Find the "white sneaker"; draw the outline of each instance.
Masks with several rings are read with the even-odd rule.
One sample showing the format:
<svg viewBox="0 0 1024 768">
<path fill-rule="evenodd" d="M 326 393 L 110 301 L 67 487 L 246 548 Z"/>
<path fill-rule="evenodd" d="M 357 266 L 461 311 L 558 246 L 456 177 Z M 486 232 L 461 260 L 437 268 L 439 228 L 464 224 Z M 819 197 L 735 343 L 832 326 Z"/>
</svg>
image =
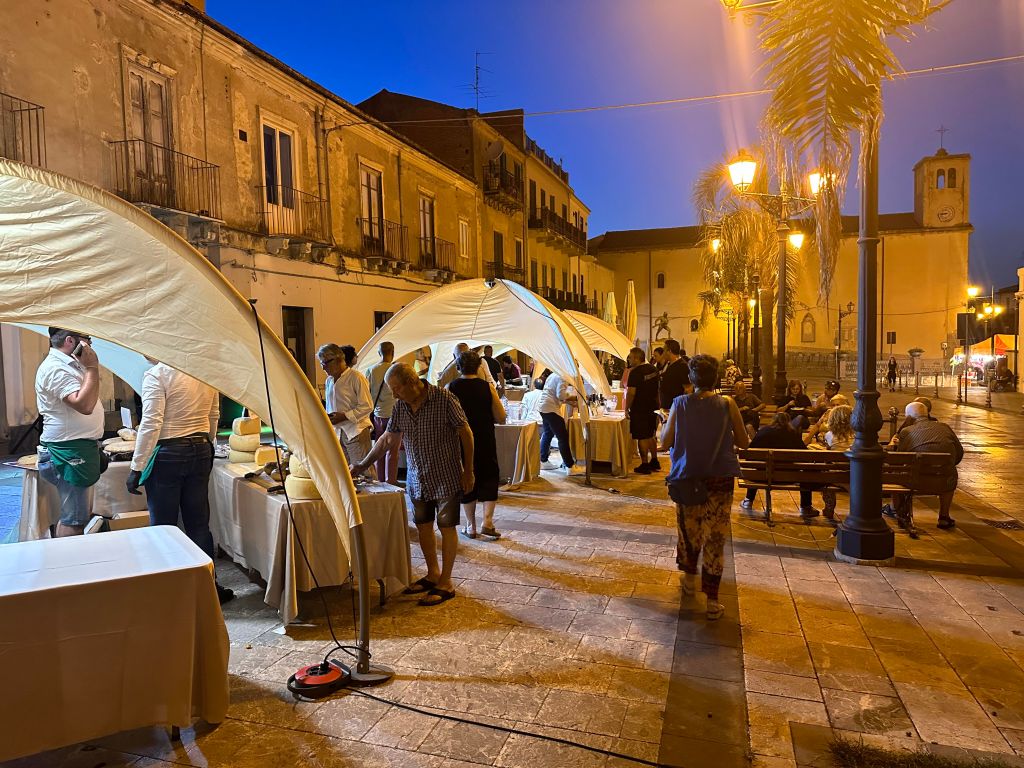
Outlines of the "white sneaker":
<svg viewBox="0 0 1024 768">
<path fill-rule="evenodd" d="M 585 474 L 585 467 L 575 466 L 568 467 L 564 468 L 567 476 L 576 476 L 580 475 Z"/>
<path fill-rule="evenodd" d="M 541 469 L 551 471 L 560 469 L 561 465 L 550 460 L 541 463 Z"/>
</svg>

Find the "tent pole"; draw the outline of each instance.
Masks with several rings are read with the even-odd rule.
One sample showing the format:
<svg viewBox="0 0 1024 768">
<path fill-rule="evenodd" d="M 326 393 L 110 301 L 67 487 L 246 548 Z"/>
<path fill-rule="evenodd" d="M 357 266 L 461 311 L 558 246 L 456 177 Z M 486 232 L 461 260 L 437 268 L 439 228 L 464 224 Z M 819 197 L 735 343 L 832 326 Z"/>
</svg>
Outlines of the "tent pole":
<svg viewBox="0 0 1024 768">
<path fill-rule="evenodd" d="M 347 668 L 351 676 L 351 684 L 357 686 L 367 686 L 381 684 L 392 678 L 395 673 L 390 668 L 380 665 L 371 665 L 369 647 L 370 603 L 369 596 L 370 588 L 363 530 L 363 522 L 350 528 L 350 538 L 358 584 L 359 621 L 357 644 L 358 656 L 355 668 Z"/>
</svg>

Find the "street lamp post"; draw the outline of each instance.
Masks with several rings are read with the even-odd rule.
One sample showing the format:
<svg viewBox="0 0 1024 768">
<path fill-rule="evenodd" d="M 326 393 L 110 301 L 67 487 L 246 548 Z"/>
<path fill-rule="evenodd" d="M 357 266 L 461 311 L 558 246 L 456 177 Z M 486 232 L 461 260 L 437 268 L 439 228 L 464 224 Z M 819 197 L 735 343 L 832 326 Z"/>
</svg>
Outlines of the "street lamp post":
<svg viewBox="0 0 1024 768">
<path fill-rule="evenodd" d="M 838 382 L 841 378 L 840 363 L 841 354 L 842 332 L 842 319 L 854 313 L 854 303 L 849 301 L 845 312 L 840 306 L 838 312 L 838 326 L 837 333 L 836 356 L 835 367 L 836 365 L 835 378 Z"/>
<path fill-rule="evenodd" d="M 760 279 L 759 274 L 754 274 L 752 279 L 753 285 L 754 297 L 751 301 L 751 307 L 753 311 L 753 334 L 752 338 L 753 352 L 753 366 L 751 371 L 752 381 L 752 391 L 760 399 L 762 392 L 760 357 L 760 322 L 760 289 L 759 285 Z"/>
<path fill-rule="evenodd" d="M 773 399 L 777 405 L 784 405 L 787 400 L 786 344 L 788 264 L 788 249 L 791 245 L 798 252 L 803 244 L 804 236 L 802 232 L 791 230 L 790 217 L 806 210 L 814 204 L 814 199 L 792 194 L 788 187 L 784 173 L 780 173 L 780 186 L 778 194 L 773 194 L 751 191 L 758 163 L 744 149 L 727 167 L 734 187 L 740 195 L 754 199 L 762 208 L 776 218 L 779 249 L 778 279 L 776 294 L 777 348 Z M 812 190 L 816 192 L 814 179 L 810 178 Z M 812 174 L 820 184 L 821 174 Z"/>
<path fill-rule="evenodd" d="M 994 286 L 990 297 L 990 301 L 985 303 L 982 311 L 977 314 L 977 318 L 985 322 L 985 334 L 990 337 L 990 357 L 994 370 L 995 360 L 995 339 L 993 334 L 990 329 L 990 321 L 1003 312 L 1003 307 L 994 304 Z M 992 381 L 989 375 L 985 373 L 986 385 L 986 407 L 991 408 Z"/>
</svg>

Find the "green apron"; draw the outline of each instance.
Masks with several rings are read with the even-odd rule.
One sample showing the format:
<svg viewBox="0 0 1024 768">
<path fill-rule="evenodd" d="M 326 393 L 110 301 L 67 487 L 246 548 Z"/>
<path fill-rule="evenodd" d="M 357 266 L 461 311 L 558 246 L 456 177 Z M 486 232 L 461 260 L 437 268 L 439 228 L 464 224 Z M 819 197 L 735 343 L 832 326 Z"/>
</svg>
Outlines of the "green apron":
<svg viewBox="0 0 1024 768">
<path fill-rule="evenodd" d="M 98 481 L 101 472 L 99 443 L 95 440 L 87 439 L 75 439 L 66 441 L 40 442 L 41 445 L 49 451 L 54 471 L 67 482 L 78 487 L 90 487 Z"/>
</svg>

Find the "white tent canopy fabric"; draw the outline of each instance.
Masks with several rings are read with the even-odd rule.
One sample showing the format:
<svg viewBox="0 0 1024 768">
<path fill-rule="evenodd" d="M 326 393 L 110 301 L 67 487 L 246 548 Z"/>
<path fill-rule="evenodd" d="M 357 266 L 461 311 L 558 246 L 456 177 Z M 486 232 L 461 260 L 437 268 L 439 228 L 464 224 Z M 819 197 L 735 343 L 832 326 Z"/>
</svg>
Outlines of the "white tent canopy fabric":
<svg viewBox="0 0 1024 768">
<path fill-rule="evenodd" d="M 139 209 L 102 190 L 47 171 L 0 159 L 0 322 L 18 322 L 65 327 L 108 340 L 177 368 L 204 382 L 268 420 L 271 402 L 277 432 L 307 465 L 351 557 L 349 528 L 361 524 L 356 494 L 340 445 L 317 394 L 286 348 L 265 322 L 256 320 L 250 304 L 195 248 Z M 264 351 L 269 392 L 264 379 Z"/>
<path fill-rule="evenodd" d="M 625 360 L 632 346 L 629 339 L 620 332 L 614 326 L 595 316 L 567 309 L 563 314 L 569 319 L 591 349 L 612 354 Z"/>
<path fill-rule="evenodd" d="M 569 381 L 577 382 L 579 391 L 583 391 L 581 378 L 600 393 L 610 397 L 610 389 L 602 368 L 593 351 L 570 320 L 550 304 L 524 287 L 511 281 L 474 279 L 462 281 L 436 289 L 416 299 L 391 318 L 359 351 L 356 367 L 365 373 L 378 360 L 375 350 L 382 340 L 394 344 L 396 360 L 424 346 L 431 346 L 434 353 L 432 372 L 435 377 L 447 364 L 455 344 L 465 341 L 472 346 L 504 344 L 530 355 Z"/>
</svg>

